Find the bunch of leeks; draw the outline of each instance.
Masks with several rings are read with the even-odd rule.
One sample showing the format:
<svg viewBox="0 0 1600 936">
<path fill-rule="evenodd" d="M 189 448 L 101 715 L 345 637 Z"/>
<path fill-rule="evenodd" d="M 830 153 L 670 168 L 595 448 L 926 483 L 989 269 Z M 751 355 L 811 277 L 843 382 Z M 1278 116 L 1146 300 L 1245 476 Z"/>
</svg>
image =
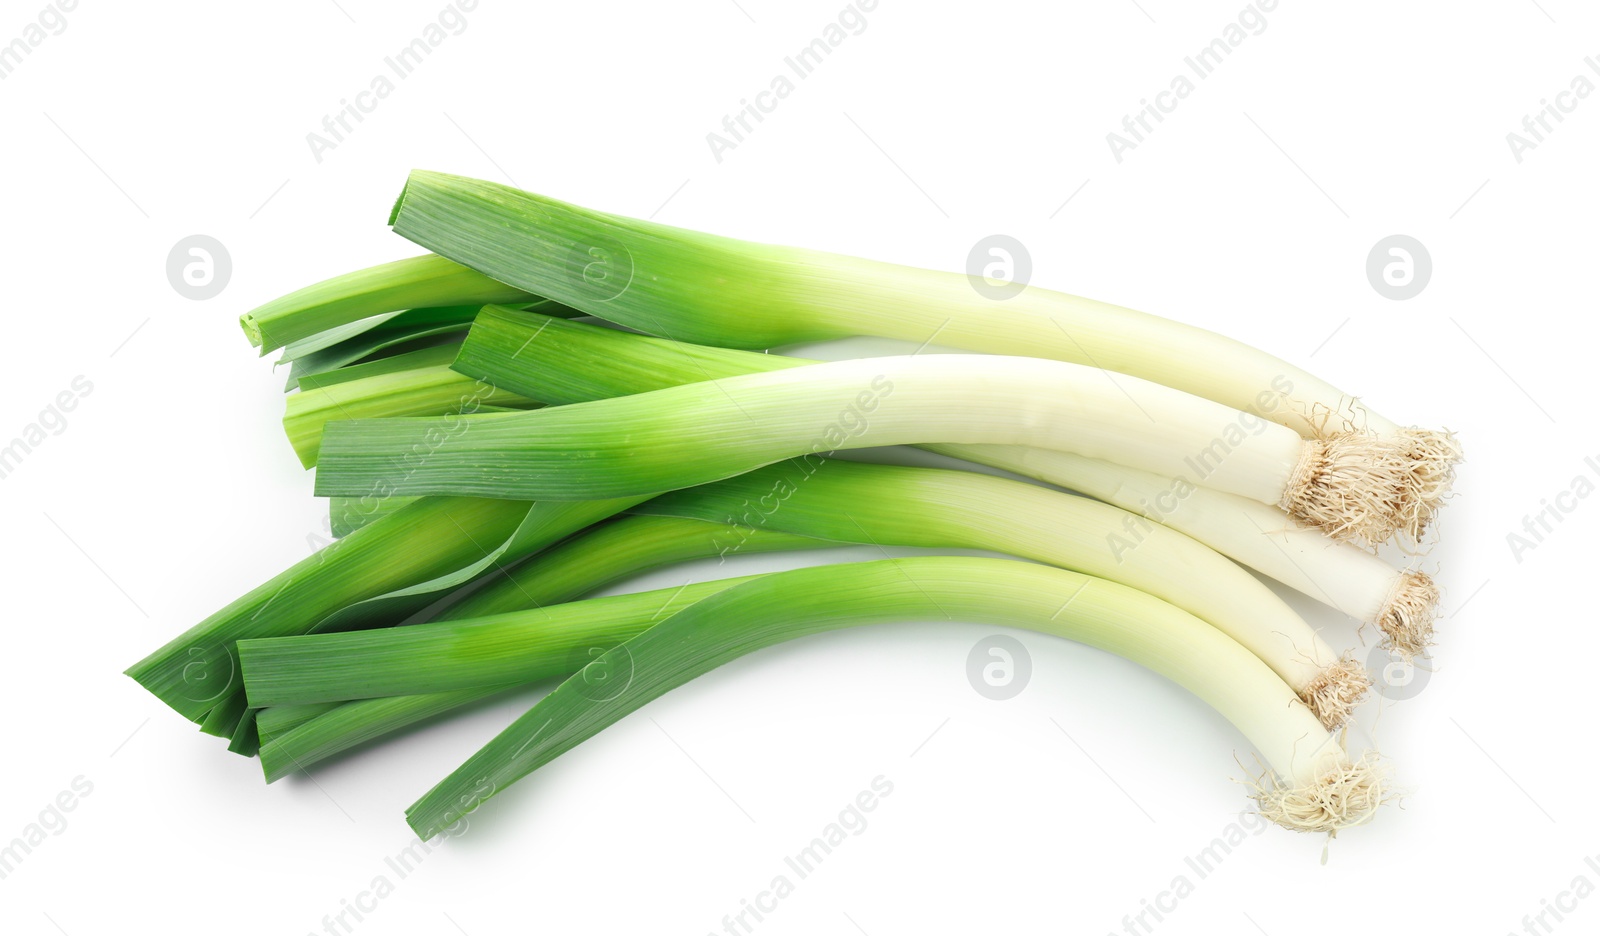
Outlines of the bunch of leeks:
<svg viewBox="0 0 1600 936">
<path fill-rule="evenodd" d="M 494 793 L 668 691 L 744 654 L 795 637 L 882 621 L 933 620 L 1024 627 L 1129 658 L 1189 689 L 1237 726 L 1269 770 L 1252 783 L 1261 813 L 1289 829 L 1330 833 L 1368 821 L 1384 798 L 1384 771 L 1370 752 L 1347 752 L 1342 731 L 1371 681 L 1349 647 L 1335 647 L 1251 571 L 1378 628 L 1383 645 L 1407 660 L 1430 646 L 1439 588 L 1420 570 L 1393 568 L 1373 547 L 1392 542 L 1416 551 L 1449 490 L 1460 451 L 1451 434 L 1395 424 L 1302 369 L 1200 328 L 1028 285 L 1001 300 L 971 288 L 965 277 L 798 249 L 752 244 L 582 208 L 494 183 L 415 171 L 389 218 L 394 230 L 432 253 L 323 280 L 242 316 L 249 341 L 291 366 L 285 433 L 330 506 L 334 541 L 135 664 L 128 672 L 175 710 L 260 760 L 270 782 L 339 753 L 516 687 L 560 677 L 563 683 L 415 803 L 406 818 L 422 838 L 449 832 Z M 934 555 L 837 564 L 590 598 L 648 569 L 731 554 L 816 549 L 846 544 L 989 552 L 1010 558 Z M 796 343 L 866 335 L 937 343 L 952 352 L 823 362 L 766 352 Z M 837 457 L 840 451 L 917 445 L 949 467 L 870 464 Z"/>
</svg>

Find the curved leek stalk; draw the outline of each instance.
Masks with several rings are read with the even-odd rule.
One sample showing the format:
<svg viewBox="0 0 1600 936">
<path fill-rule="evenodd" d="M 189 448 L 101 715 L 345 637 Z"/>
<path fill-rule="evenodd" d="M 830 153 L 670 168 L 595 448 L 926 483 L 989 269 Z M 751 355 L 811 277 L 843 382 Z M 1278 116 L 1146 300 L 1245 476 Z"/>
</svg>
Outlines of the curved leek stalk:
<svg viewBox="0 0 1600 936">
<path fill-rule="evenodd" d="M 975 492 L 999 485 L 1004 492 L 1029 486 L 964 473 L 890 468 L 830 460 L 826 471 L 798 485 L 780 484 L 784 470 L 802 470 L 803 462 L 774 466 L 751 475 L 651 500 L 635 509 L 711 517 L 745 517 L 764 526 L 802 529 L 838 540 L 904 545 L 992 545 L 996 538 L 958 539 L 931 537 L 923 528 L 922 512 L 947 498 L 941 488 L 952 484 Z M 813 543 L 757 528 L 637 515 L 604 523 L 491 580 L 441 616 L 447 620 L 503 613 L 572 599 L 628 573 L 668 562 L 718 556 L 731 552 L 750 553 Z M 272 778 L 351 746 L 445 710 L 437 699 L 418 694 L 380 706 L 364 701 L 344 703 L 313 732 L 293 735 L 280 745 L 267 744 L 262 755 Z M 1217 572 L 1214 582 L 1201 585 L 1195 593 L 1199 607 L 1224 607 L 1230 585 L 1259 600 L 1244 605 L 1267 610 L 1262 623 L 1270 628 L 1275 620 L 1289 633 L 1305 634 L 1303 621 L 1274 615 L 1270 592 L 1260 601 L 1261 586 L 1229 564 L 1212 562 L 1201 561 L 1197 568 Z M 1308 674 L 1321 691 L 1299 692 L 1326 724 L 1341 721 L 1340 711 L 1357 696 L 1364 682 L 1358 669 L 1348 668 L 1345 681 Z M 1117 573 L 1118 544 L 1110 538 L 1130 532 L 1121 523 L 1101 526 L 1106 540 L 1097 542 L 1091 532 L 1077 537 L 1099 567 Z M 1040 558 L 1064 555 L 1053 529 L 1031 547 L 1008 543 L 1000 549 Z M 274 706 L 262 712 L 263 732 L 288 715 L 319 715 L 333 705 Z M 853 508 L 830 496 L 827 488 L 847 486 L 851 477 L 879 481 L 877 488 L 860 490 Z M 1031 488 L 1015 497 L 1080 504 L 1082 500 Z M 1146 576 L 1146 585 L 1193 609 L 1197 603 Z M 1312 658 L 1332 659 L 1332 651 L 1311 632 Z M 498 692 L 504 687 L 490 686 L 457 698 L 457 705 Z M 929 522 L 943 522 L 962 497 L 936 509 Z M 1022 521 L 1023 527 L 1049 526 L 1047 510 Z M 1145 552 L 1141 545 L 1133 560 L 1159 561 L 1165 550 Z M 393 691 L 421 693 L 417 684 L 391 684 Z M 916 480 L 941 480 L 946 484 L 918 489 Z M 1031 505 L 1020 502 L 1010 513 L 1032 514 Z M 1291 669 L 1304 663 L 1293 655 L 1281 662 Z M 1293 642 L 1271 643 L 1266 646 L 1288 650 Z M 1157 534 L 1155 543 L 1184 537 Z M 332 661 L 318 652 L 316 666 Z M 852 520 L 839 518 L 838 510 L 846 510 Z"/>
<path fill-rule="evenodd" d="M 789 457 L 871 446 L 934 442 L 1020 444 L 1070 451 L 1176 477 L 1194 474 L 1206 486 L 1282 506 L 1298 519 L 1332 534 L 1383 542 L 1420 509 L 1409 463 L 1397 446 L 1366 434 L 1307 441 L 1292 431 L 1206 400 L 1132 377 L 1111 381 L 1094 368 L 1041 359 L 962 354 L 841 361 L 686 385 L 625 397 L 533 411 L 468 418 L 355 420 L 332 423 L 325 429 L 317 479 L 318 495 L 350 495 L 380 484 L 399 494 L 487 494 L 532 499 L 599 499 L 678 489 L 731 476 Z"/>
<path fill-rule="evenodd" d="M 1388 644 L 1405 656 L 1423 652 L 1431 640 L 1440 591 L 1425 573 L 1395 571 L 1386 561 L 1354 545 L 1329 542 L 1319 531 L 1299 526 L 1282 510 L 1247 499 L 1105 461 L 1059 452 L 1017 447 L 934 444 L 920 448 L 1042 480 L 1089 495 L 1183 532 L 1237 561 L 1361 621 L 1376 623 Z M 687 346 L 655 338 L 489 306 L 479 315 L 453 367 L 462 372 L 557 405 L 603 399 L 715 378 L 806 366 L 817 362 L 778 355 Z"/>
<path fill-rule="evenodd" d="M 807 568 L 763 576 L 701 600 L 601 656 L 551 693 L 407 810 L 407 821 L 424 841 L 447 830 L 497 792 L 666 692 L 747 653 L 801 636 L 872 623 L 939 618 L 1028 628 L 1071 639 L 1130 659 L 1185 687 L 1233 723 L 1254 745 L 1273 773 L 1258 784 L 1257 800 L 1263 815 L 1293 830 L 1330 832 L 1369 821 L 1382 799 L 1381 775 L 1368 759 L 1353 761 L 1281 679 L 1254 655 L 1208 624 L 1149 595 L 1109 582 L 1053 568 L 1008 560 L 932 557 Z M 627 684 L 597 690 L 590 674 L 629 674 Z"/>
</svg>

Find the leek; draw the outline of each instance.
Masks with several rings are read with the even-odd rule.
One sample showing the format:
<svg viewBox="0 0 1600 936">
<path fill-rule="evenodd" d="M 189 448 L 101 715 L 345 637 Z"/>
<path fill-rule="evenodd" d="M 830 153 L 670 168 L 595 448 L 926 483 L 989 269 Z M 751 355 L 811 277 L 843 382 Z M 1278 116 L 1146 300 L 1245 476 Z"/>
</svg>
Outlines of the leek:
<svg viewBox="0 0 1600 936">
<path fill-rule="evenodd" d="M 870 623 L 939 618 L 1027 628 L 1072 639 L 1135 661 L 1188 689 L 1233 723 L 1256 748 L 1272 772 L 1257 783 L 1257 801 L 1262 815 L 1295 831 L 1333 832 L 1369 821 L 1383 797 L 1381 774 L 1368 757 L 1354 761 L 1271 669 L 1220 631 L 1158 599 L 1120 585 L 1046 566 L 996 559 L 929 557 L 808 568 L 762 576 L 700 600 L 595 660 L 552 692 L 407 810 L 407 821 L 423 841 L 442 833 L 512 783 L 668 691 L 745 654 L 796 637 Z M 621 688 L 595 692 L 589 671 L 632 674 Z"/>
<path fill-rule="evenodd" d="M 1172 477 L 1196 473 L 1204 485 L 1285 508 L 1295 518 L 1335 536 L 1383 542 L 1415 518 L 1422 505 L 1411 464 L 1395 443 L 1364 434 L 1305 441 L 1292 430 L 1136 377 L 1110 382 L 1092 368 L 1055 361 L 975 355 L 933 355 L 841 361 L 685 385 L 630 396 L 520 413 L 428 419 L 350 420 L 329 424 L 324 433 L 316 482 L 318 495 L 352 495 L 381 484 L 396 494 L 496 495 L 519 498 L 599 499 L 678 489 L 731 476 L 789 457 L 873 446 L 928 442 L 1026 444 L 1110 460 Z"/>
<path fill-rule="evenodd" d="M 1402 444 L 1420 479 L 1427 481 L 1430 512 L 1448 492 L 1460 453 L 1451 434 L 1402 428 L 1316 376 L 1249 345 L 1197 327 L 1105 303 L 1026 285 L 1004 301 L 985 297 L 961 274 L 937 272 L 804 249 L 757 244 L 600 212 L 495 183 L 427 171 L 412 171 L 389 219 L 397 234 L 486 275 L 484 281 L 511 284 L 640 331 L 700 344 L 757 349 L 865 334 L 997 354 L 1048 357 L 1156 381 L 1238 410 L 1256 412 L 1311 439 L 1352 430 L 1386 434 Z"/>
</svg>

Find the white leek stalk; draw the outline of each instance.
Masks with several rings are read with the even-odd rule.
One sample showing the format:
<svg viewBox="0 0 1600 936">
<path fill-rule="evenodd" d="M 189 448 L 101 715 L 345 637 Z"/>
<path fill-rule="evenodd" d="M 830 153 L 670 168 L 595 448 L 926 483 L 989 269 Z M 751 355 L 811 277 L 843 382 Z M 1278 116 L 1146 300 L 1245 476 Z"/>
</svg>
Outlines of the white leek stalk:
<svg viewBox="0 0 1600 936">
<path fill-rule="evenodd" d="M 977 355 L 934 355 L 851 360 L 689 384 L 627 397 L 474 418 L 352 420 L 330 424 L 324 434 L 317 479 L 318 495 L 361 495 L 381 486 L 389 494 L 479 494 L 528 499 L 598 499 L 677 489 L 724 478 L 789 457 L 852 448 L 914 443 L 1019 444 L 1069 451 L 1171 477 L 1185 476 L 1215 489 L 1280 506 L 1299 521 L 1337 537 L 1382 542 L 1410 525 L 1425 508 L 1410 458 L 1399 444 L 1364 433 L 1305 440 L 1292 430 L 1207 400 L 1133 377 L 1110 381 L 1095 368 L 1048 360 Z"/>
</svg>

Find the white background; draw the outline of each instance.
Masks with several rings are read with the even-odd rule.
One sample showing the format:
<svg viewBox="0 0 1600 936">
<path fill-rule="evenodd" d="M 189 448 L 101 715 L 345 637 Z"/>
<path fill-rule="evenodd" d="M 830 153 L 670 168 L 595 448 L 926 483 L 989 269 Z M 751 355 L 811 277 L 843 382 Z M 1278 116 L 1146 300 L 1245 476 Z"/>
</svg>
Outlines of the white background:
<svg viewBox="0 0 1600 936">
<path fill-rule="evenodd" d="M 249 14 L 215 3 L 116 4 L 87 0 L 0 85 L 5 313 L 0 439 L 10 440 L 80 374 L 94 389 L 0 487 L 5 607 L 0 673 L 0 841 L 17 835 L 80 774 L 94 790 L 0 885 L 4 933 L 121 933 L 147 917 L 167 933 L 311 933 L 387 872 L 395 888 L 356 929 L 359 933 L 714 932 L 878 774 L 895 784 L 862 834 L 848 841 L 756 928 L 759 933 L 1111 932 L 1184 873 L 1197 885 L 1157 933 L 1510 932 L 1583 874 L 1600 844 L 1593 808 L 1594 542 L 1600 502 L 1591 497 L 1519 563 L 1505 539 L 1600 456 L 1592 406 L 1599 96 L 1585 101 L 1519 164 L 1505 137 L 1600 54 L 1600 13 L 1573 0 L 1461 5 L 1286 1 L 1120 165 L 1104 138 L 1239 14 L 1241 2 L 927 3 L 887 0 L 742 145 L 714 160 L 705 137 L 838 15 L 840 0 L 530 5 L 487 0 L 339 146 L 315 160 L 305 138 L 439 14 L 440 1 L 299 0 Z M 760 653 L 666 697 L 514 788 L 401 881 L 382 862 L 412 841 L 402 809 L 527 705 L 524 697 L 274 784 L 119 674 L 138 657 L 305 554 L 326 513 L 279 431 L 281 377 L 249 349 L 235 318 L 253 305 L 318 278 L 418 252 L 382 224 L 412 166 L 494 178 L 595 207 L 721 233 L 958 270 L 978 237 L 1006 232 L 1030 247 L 1036 283 L 1165 314 L 1237 336 L 1315 371 L 1402 421 L 1458 429 L 1469 455 L 1437 547 L 1418 561 L 1448 588 L 1434 674 L 1418 696 L 1363 713 L 1408 798 L 1333 842 L 1266 829 L 1200 882 L 1185 864 L 1245 808 L 1242 736 L 1190 697 L 1121 661 L 1026 633 L 1034 682 L 1014 701 L 988 702 L 965 681 L 966 653 L 988 630 L 940 622 L 831 635 Z M 1435 262 L 1432 282 L 1409 302 L 1381 299 L 1363 271 L 1372 244 L 1395 232 L 1420 238 Z M 189 302 L 168 285 L 165 257 L 181 236 L 216 236 L 232 252 L 233 279 L 217 299 Z M 0 4 L 0 43 L 21 35 L 41 1 Z M 1336 644 L 1355 642 L 1353 624 L 1295 599 Z M 1585 899 L 1556 932 L 1600 927 L 1600 899 Z M 677 568 L 629 586 L 669 586 L 716 570 Z"/>
</svg>

